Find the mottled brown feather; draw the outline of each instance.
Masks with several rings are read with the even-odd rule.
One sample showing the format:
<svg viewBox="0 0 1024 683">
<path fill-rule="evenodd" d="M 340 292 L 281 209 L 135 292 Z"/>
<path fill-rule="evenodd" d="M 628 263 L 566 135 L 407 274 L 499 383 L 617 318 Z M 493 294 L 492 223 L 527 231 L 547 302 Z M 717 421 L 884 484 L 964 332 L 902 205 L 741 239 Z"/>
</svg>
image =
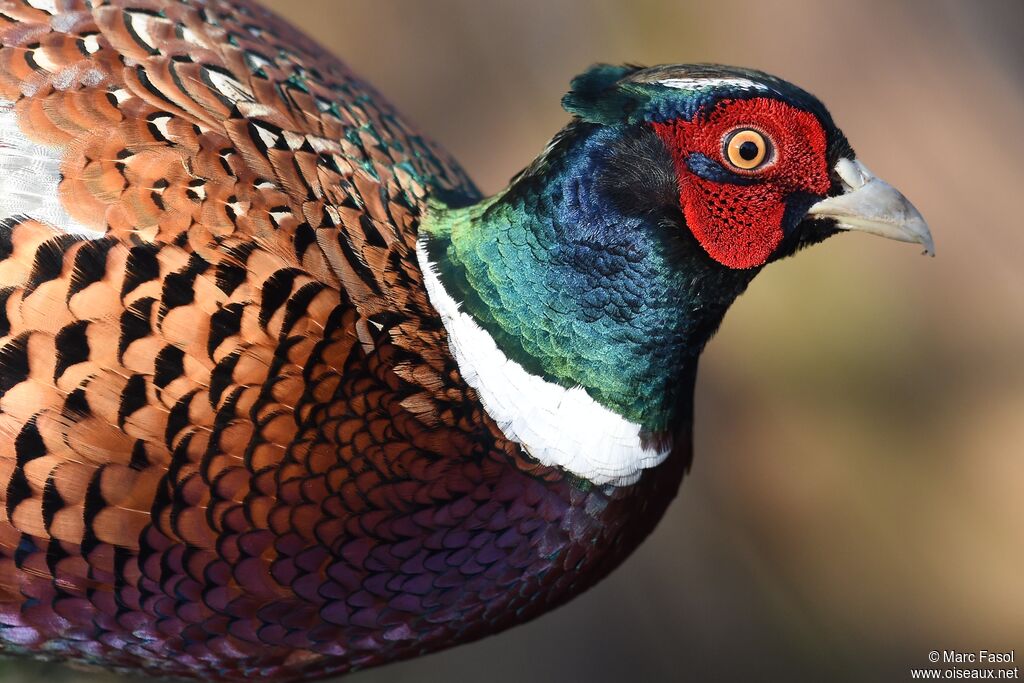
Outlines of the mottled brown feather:
<svg viewBox="0 0 1024 683">
<path fill-rule="evenodd" d="M 447 349 L 444 329 L 426 298 L 415 256 L 416 229 L 426 196 L 436 187 L 473 196 L 475 191 L 458 167 L 405 124 L 385 101 L 322 49 L 259 6 L 239 1 L 63 0 L 54 16 L 22 0 L 0 0 L 0 100 L 12 103 L 21 134 L 60 155 L 60 203 L 74 221 L 103 235 L 92 240 L 22 216 L 7 217 L 0 227 L 0 498 L 0 649 L 165 674 L 229 679 L 314 677 L 417 654 L 506 627 L 565 599 L 609 570 L 647 532 L 674 491 L 686 454 L 668 476 L 609 494 L 577 487 L 504 440 L 463 381 Z M 443 565 L 466 528 L 477 534 L 458 566 L 433 566 L 425 548 Z M 645 520 L 620 535 L 628 516 L 618 506 Z"/>
</svg>

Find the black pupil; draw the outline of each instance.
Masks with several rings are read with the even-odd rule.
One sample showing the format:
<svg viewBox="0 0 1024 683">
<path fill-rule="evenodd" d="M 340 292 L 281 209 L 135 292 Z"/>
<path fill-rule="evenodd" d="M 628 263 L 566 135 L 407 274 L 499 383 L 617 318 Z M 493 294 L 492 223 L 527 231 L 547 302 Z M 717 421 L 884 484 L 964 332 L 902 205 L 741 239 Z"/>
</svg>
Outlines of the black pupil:
<svg viewBox="0 0 1024 683">
<path fill-rule="evenodd" d="M 755 159 L 759 152 L 758 146 L 753 142 L 748 140 L 740 144 L 738 151 L 740 157 L 746 161 L 751 161 Z"/>
</svg>

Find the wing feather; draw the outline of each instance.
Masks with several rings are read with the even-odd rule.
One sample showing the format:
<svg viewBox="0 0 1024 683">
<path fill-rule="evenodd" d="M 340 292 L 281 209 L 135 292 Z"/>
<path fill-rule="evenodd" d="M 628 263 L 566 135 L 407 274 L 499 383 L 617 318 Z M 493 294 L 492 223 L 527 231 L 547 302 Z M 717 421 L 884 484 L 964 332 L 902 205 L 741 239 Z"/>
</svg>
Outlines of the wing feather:
<svg viewBox="0 0 1024 683">
<path fill-rule="evenodd" d="M 443 329 L 425 298 L 414 254 L 416 223 L 430 185 L 472 196 L 476 192 L 457 166 L 403 124 L 389 105 L 334 59 L 271 14 L 245 2 L 192 3 L 148 0 L 64 1 L 50 13 L 18 0 L 0 2 L 0 649 L 63 649 L 68 656 L 167 673 L 217 674 L 228 660 L 254 667 L 337 653 L 337 627 L 317 619 L 324 600 L 311 580 L 298 582 L 284 553 L 310 546 L 300 575 L 313 578 L 326 571 L 324 544 L 340 549 L 359 527 L 344 519 L 371 506 L 402 506 L 387 477 L 414 471 L 440 477 L 446 470 L 416 461 L 427 453 L 471 453 L 472 442 L 427 431 L 484 422 L 446 355 Z M 295 629 L 303 624 L 320 639 L 315 643 Z"/>
</svg>

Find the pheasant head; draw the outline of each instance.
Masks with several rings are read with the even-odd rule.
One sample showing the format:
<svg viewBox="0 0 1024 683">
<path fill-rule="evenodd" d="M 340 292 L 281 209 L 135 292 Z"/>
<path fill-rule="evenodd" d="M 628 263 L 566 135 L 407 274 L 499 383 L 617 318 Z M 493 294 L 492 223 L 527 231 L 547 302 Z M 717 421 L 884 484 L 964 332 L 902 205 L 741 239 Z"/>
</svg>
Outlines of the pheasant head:
<svg viewBox="0 0 1024 683">
<path fill-rule="evenodd" d="M 867 171 L 821 102 L 800 88 L 763 72 L 713 65 L 687 65 L 644 68 L 598 65 L 575 79 L 562 104 L 575 118 L 557 134 L 540 157 L 497 195 L 469 205 L 433 204 L 423 228 L 420 248 L 432 301 L 444 317 L 460 366 L 494 419 L 537 460 L 564 468 L 593 483 L 633 482 L 642 470 L 660 463 L 672 449 L 674 432 L 688 430 L 697 357 L 732 302 L 764 265 L 843 230 L 861 230 L 934 248 L 921 214 L 896 190 Z"/>
</svg>

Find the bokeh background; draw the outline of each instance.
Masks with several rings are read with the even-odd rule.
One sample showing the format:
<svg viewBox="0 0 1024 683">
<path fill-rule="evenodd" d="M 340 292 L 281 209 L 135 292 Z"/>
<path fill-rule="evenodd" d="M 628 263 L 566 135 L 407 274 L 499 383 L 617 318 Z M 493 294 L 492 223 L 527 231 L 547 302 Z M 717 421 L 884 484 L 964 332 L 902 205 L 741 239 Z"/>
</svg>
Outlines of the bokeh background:
<svg viewBox="0 0 1024 683">
<path fill-rule="evenodd" d="M 863 235 L 843 235 L 766 270 L 733 308 L 704 356 L 697 391 L 696 460 L 691 474 L 658 530 L 614 576 L 563 609 L 497 637 L 425 658 L 351 676 L 345 683 L 488 681 L 905 681 L 933 649 L 1012 649 L 1024 660 L 1024 174 L 1024 4 L 1018 0 L 888 2 L 555 0 L 484 2 L 473 0 L 273 0 L 266 3 L 342 57 L 460 160 L 485 192 L 494 192 L 535 156 L 568 118 L 557 104 L 571 77 L 596 61 L 642 63 L 713 61 L 752 66 L 787 77 L 824 100 L 866 164 L 912 199 L 932 225 L 939 257 L 921 258 L 915 248 Z M 36 664 L 0 662 L 0 681 L 105 682 L 114 679 Z"/>
</svg>

